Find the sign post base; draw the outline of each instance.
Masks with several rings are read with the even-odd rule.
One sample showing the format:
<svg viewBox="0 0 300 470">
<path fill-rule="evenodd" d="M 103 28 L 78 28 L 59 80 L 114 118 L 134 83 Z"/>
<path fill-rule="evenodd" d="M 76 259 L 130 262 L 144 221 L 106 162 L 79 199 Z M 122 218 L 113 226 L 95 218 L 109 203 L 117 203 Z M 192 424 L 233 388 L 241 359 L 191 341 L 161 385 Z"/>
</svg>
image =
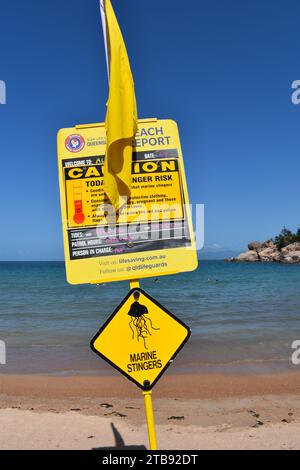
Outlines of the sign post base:
<svg viewBox="0 0 300 470">
<path fill-rule="evenodd" d="M 152 401 L 152 391 L 144 391 L 143 394 L 144 398 L 146 415 L 148 431 L 150 450 L 157 450 L 157 446 L 156 435 L 154 420 Z"/>
</svg>

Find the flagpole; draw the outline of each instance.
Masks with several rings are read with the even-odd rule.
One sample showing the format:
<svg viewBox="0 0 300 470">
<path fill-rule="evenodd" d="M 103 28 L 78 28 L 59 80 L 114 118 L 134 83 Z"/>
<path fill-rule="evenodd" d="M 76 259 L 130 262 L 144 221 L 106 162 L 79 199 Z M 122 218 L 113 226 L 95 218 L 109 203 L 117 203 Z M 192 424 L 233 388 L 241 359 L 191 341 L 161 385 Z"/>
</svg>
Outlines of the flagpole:
<svg viewBox="0 0 300 470">
<path fill-rule="evenodd" d="M 107 32 L 106 12 L 105 5 L 105 0 L 100 0 L 100 9 L 102 24 L 104 40 L 105 49 L 106 57 L 107 68 L 108 80 L 109 82 L 110 76 L 109 57 L 108 42 L 107 37 L 108 39 Z"/>
</svg>

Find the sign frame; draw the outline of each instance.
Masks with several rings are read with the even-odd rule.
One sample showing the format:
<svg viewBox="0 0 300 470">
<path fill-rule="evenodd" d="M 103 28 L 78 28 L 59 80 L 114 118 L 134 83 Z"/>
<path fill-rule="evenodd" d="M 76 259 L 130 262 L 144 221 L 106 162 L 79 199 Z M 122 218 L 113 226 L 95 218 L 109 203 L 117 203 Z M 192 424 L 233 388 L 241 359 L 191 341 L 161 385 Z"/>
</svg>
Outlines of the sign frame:
<svg viewBox="0 0 300 470">
<path fill-rule="evenodd" d="M 191 335 L 191 329 L 181 320 L 173 314 L 152 297 L 149 294 L 139 287 L 137 288 L 132 288 L 126 296 L 94 336 L 90 342 L 90 346 L 92 350 L 96 354 L 107 363 L 137 386 L 144 391 L 148 391 L 152 389 L 160 379 L 169 367 L 172 362 L 182 349 L 185 345 L 189 339 Z M 96 349 L 94 345 L 95 342 L 106 328 L 114 317 L 115 317 L 126 302 L 136 291 L 142 294 L 169 316 L 186 329 L 187 333 L 187 336 L 166 364 L 162 369 L 154 381 L 148 385 L 147 383 L 141 384 L 119 367 L 110 360 L 103 354 Z"/>
</svg>

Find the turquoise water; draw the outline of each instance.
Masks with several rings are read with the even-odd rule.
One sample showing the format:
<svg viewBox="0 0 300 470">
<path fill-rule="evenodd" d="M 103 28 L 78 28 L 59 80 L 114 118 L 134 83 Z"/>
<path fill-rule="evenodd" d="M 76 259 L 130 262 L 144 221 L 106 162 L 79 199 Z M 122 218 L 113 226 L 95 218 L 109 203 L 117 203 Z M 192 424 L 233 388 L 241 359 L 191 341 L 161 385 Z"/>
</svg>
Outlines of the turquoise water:
<svg viewBox="0 0 300 470">
<path fill-rule="evenodd" d="M 197 272 L 141 281 L 141 287 L 191 327 L 192 337 L 172 366 L 171 372 L 254 372 L 279 371 L 298 368 L 291 364 L 292 342 L 300 337 L 300 266 L 275 264 L 233 264 L 220 261 L 201 261 Z M 0 265 L 0 339 L 6 342 L 7 352 L 7 365 L 0 367 L 0 373 L 107 374 L 114 371 L 89 350 L 89 341 L 130 289 L 126 282 L 95 286 L 71 286 L 66 283 L 63 263 L 1 263 Z"/>
</svg>

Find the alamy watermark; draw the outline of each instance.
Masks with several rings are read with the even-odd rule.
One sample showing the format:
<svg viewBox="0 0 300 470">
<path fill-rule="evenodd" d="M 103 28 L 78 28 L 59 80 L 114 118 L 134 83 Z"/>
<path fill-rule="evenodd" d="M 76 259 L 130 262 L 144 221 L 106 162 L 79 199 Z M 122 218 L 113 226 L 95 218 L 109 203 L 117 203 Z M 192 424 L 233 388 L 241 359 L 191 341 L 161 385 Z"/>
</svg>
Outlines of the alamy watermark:
<svg viewBox="0 0 300 470">
<path fill-rule="evenodd" d="M 292 83 L 291 88 L 294 90 L 291 95 L 291 100 L 294 105 L 299 105 L 300 103 L 300 80 L 294 80 Z"/>
<path fill-rule="evenodd" d="M 97 215 L 101 220 L 96 229 L 96 234 L 99 241 L 104 240 L 108 244 L 117 245 L 121 242 L 129 245 L 149 241 L 153 242 L 158 241 L 162 242 L 169 240 L 180 240 L 187 249 L 193 249 L 192 239 L 194 241 L 197 250 L 201 250 L 204 246 L 204 204 L 166 204 L 162 203 L 156 204 L 146 204 L 139 202 L 137 209 L 133 209 L 127 199 L 123 197 L 121 208 L 118 213 L 111 204 L 100 204 L 96 210 Z M 191 222 L 194 218 L 194 225 L 195 231 L 190 233 L 192 226 Z M 76 216 L 83 216 L 78 210 Z M 76 246 L 80 247 L 80 242 Z"/>
<path fill-rule="evenodd" d="M 6 365 L 6 345 L 4 341 L 0 340 L 0 365 Z"/>
<path fill-rule="evenodd" d="M 6 83 L 2 80 L 0 80 L 0 105 L 5 105 L 6 103 Z"/>
<path fill-rule="evenodd" d="M 291 348 L 295 350 L 293 353 L 291 358 L 292 364 L 297 366 L 300 365 L 300 340 L 296 340 L 292 343 Z"/>
</svg>

